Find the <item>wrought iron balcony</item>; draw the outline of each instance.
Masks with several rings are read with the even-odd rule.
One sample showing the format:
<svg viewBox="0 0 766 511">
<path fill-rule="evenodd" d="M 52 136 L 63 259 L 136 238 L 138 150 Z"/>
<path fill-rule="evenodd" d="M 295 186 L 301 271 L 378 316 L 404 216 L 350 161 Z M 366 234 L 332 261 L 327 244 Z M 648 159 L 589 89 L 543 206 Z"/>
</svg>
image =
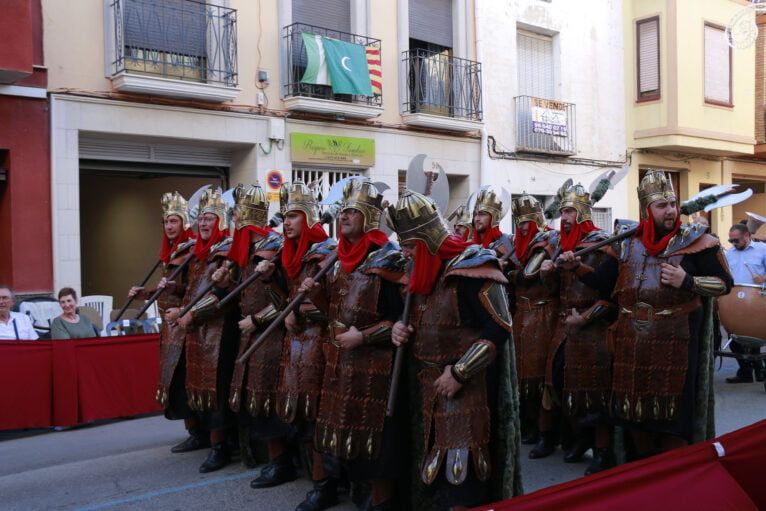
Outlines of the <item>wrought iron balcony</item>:
<svg viewBox="0 0 766 511">
<path fill-rule="evenodd" d="M 288 109 L 309 111 L 363 118 L 370 118 L 380 115 L 382 108 L 382 94 L 370 96 L 347 94 L 335 94 L 330 85 L 305 83 L 301 81 L 306 70 L 308 58 L 302 35 L 303 32 L 309 33 L 381 50 L 381 40 L 360 35 L 352 34 L 301 23 L 294 23 L 283 28 L 286 49 L 286 78 L 284 82 L 284 97 Z"/>
<path fill-rule="evenodd" d="M 576 155 L 576 135 L 575 108 L 574 104 L 526 96 L 514 97 L 516 109 L 516 150 L 523 152 L 542 153 L 564 155 Z"/>
<path fill-rule="evenodd" d="M 114 0 L 111 6 L 114 20 L 113 75 L 137 75 L 233 88 L 237 86 L 237 10 L 193 0 Z"/>
<path fill-rule="evenodd" d="M 406 96 L 401 110 L 405 114 L 425 114 L 448 117 L 453 119 L 478 122 L 482 122 L 482 102 L 481 63 L 451 56 L 446 53 L 441 53 L 420 49 L 411 49 L 403 53 L 403 69 L 406 80 Z"/>
</svg>

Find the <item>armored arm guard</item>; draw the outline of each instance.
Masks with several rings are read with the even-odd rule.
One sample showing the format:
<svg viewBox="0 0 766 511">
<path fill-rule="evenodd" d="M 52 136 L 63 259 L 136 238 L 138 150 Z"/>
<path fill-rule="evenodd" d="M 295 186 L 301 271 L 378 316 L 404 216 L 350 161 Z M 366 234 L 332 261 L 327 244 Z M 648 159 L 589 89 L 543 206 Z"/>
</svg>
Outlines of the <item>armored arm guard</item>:
<svg viewBox="0 0 766 511">
<path fill-rule="evenodd" d="M 326 321 L 328 320 L 327 314 L 310 302 L 304 302 L 301 306 L 296 309 L 295 313 L 297 317 L 307 322 L 312 323 Z"/>
<path fill-rule="evenodd" d="M 192 308 L 190 312 L 194 321 L 198 322 L 211 315 L 216 310 L 216 306 L 220 299 L 213 294 L 209 294 L 203 298 Z"/>
<path fill-rule="evenodd" d="M 261 327 L 265 326 L 272 322 L 279 314 L 278 308 L 271 304 L 266 307 L 257 313 L 250 316 L 253 322 L 253 323 Z"/>
<path fill-rule="evenodd" d="M 615 313 L 617 309 L 615 304 L 605 300 L 599 300 L 595 303 L 582 314 L 583 318 L 589 323 L 602 319 L 608 320 L 610 315 Z"/>
<path fill-rule="evenodd" d="M 241 269 L 238 265 L 234 264 L 229 270 L 229 281 L 238 285 L 241 281 L 242 273 Z"/>
<path fill-rule="evenodd" d="M 691 277 L 691 290 L 696 293 L 702 296 L 718 296 L 726 293 L 726 285 L 721 278 L 710 276 L 699 276 L 695 277 Z M 686 280 L 685 278 L 684 288 L 688 280 Z M 687 274 L 687 279 L 690 277 Z"/>
<path fill-rule="evenodd" d="M 451 372 L 453 377 L 460 383 L 464 383 L 474 375 L 487 367 L 494 361 L 496 354 L 495 346 L 492 342 L 482 339 L 476 341 L 452 368 Z"/>
<path fill-rule="evenodd" d="M 391 339 L 392 323 L 388 321 L 384 321 L 361 331 L 363 335 L 363 343 L 366 345 L 372 345 L 391 344 Z"/>
</svg>

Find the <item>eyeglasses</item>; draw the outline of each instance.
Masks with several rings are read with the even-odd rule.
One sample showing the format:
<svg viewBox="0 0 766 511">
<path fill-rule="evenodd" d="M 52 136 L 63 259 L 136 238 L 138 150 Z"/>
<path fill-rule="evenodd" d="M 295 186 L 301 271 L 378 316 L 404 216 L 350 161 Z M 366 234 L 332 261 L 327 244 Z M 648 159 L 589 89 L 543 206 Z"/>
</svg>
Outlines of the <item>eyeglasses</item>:
<svg viewBox="0 0 766 511">
<path fill-rule="evenodd" d="M 741 240 L 741 238 L 732 238 L 728 240 L 729 243 L 734 244 L 738 244 Z"/>
</svg>

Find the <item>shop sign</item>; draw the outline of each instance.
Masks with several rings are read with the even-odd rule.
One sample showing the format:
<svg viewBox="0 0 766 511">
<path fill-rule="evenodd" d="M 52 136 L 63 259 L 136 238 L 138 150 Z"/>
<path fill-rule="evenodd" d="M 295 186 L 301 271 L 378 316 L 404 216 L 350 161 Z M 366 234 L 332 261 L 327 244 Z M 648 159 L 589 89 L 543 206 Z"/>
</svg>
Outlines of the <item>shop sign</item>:
<svg viewBox="0 0 766 511">
<path fill-rule="evenodd" d="M 295 163 L 367 167 L 373 166 L 375 159 L 375 143 L 374 139 L 299 133 L 293 132 L 291 136 L 291 160 Z"/>
</svg>

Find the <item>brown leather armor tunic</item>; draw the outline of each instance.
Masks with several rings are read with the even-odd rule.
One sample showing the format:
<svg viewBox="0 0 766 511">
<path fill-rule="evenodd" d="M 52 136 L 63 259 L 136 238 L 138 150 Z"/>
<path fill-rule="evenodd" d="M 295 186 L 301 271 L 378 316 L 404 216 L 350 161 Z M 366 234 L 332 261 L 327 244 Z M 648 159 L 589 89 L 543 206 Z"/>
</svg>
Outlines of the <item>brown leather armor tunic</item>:
<svg viewBox="0 0 766 511">
<path fill-rule="evenodd" d="M 679 264 L 684 255 L 648 256 L 639 238 L 632 238 L 624 245 L 619 274 L 614 293 L 620 310 L 614 333 L 614 348 L 612 409 L 616 415 L 630 421 L 674 419 L 678 410 L 688 367 L 688 343 L 690 338 L 688 312 L 701 305 L 696 293 L 660 284 L 661 263 Z"/>
<path fill-rule="evenodd" d="M 165 310 L 180 307 L 184 295 L 188 269 L 188 267 L 175 277 L 176 285 L 172 291 L 168 290 L 159 295 L 157 301 L 160 316 L 163 320 L 160 326 L 160 373 L 156 395 L 156 400 L 164 410 L 170 405 L 169 396 L 171 382 L 182 353 L 186 337 L 186 331 L 176 326 L 171 326 L 165 319 Z M 168 278 L 173 272 L 189 255 L 193 249 L 194 245 L 190 243 L 184 250 L 173 253 L 168 263 L 163 265 L 162 276 Z"/>
<path fill-rule="evenodd" d="M 583 283 L 573 271 L 561 271 L 560 276 L 560 294 L 561 306 L 556 337 L 562 341 L 566 338 L 563 395 L 564 411 L 575 416 L 594 411 L 606 411 L 611 388 L 611 359 L 606 342 L 606 333 L 613 316 L 604 312 L 596 315 L 595 307 L 614 309 L 611 304 L 599 303 L 599 296 L 597 291 Z M 564 320 L 573 308 L 587 319 L 591 313 L 595 316 L 584 326 L 567 332 Z M 596 269 L 607 255 L 602 251 L 597 251 L 584 256 L 581 262 Z M 576 245 L 575 250 L 584 249 L 607 236 L 595 233 Z"/>
<path fill-rule="evenodd" d="M 328 325 L 325 319 L 313 319 L 299 312 L 296 317 L 301 331 L 297 334 L 285 333 L 280 366 L 280 381 L 277 394 L 277 413 L 282 421 L 292 424 L 296 419 L 314 421 L 318 411 L 321 386 L 325 364 L 323 345 L 329 337 Z M 320 268 L 320 264 L 326 256 L 315 251 L 311 247 L 304 257 L 304 263 L 298 275 L 288 279 L 289 301 L 297 294 L 297 290 L 305 279 L 316 275 Z M 312 303 L 306 303 L 299 310 L 316 309 Z"/>
<path fill-rule="evenodd" d="M 328 344 L 325 349 L 326 361 L 315 440 L 318 449 L 343 459 L 365 458 L 373 459 L 379 456 L 387 402 L 390 385 L 394 348 L 389 335 L 387 340 L 362 345 L 350 350 Z M 329 296 L 329 316 L 338 329 L 343 330 L 353 326 L 361 331 L 376 325 L 382 325 L 379 302 L 382 277 L 366 265 L 370 257 L 375 257 L 376 250 L 350 274 L 346 273 L 338 261 L 327 277 Z M 398 273 L 386 272 L 389 279 L 404 276 L 400 268 Z"/>
<path fill-rule="evenodd" d="M 434 387 L 435 380 L 442 375 L 445 365 L 454 365 L 479 337 L 482 328 L 462 324 L 458 302 L 458 278 L 448 278 L 454 273 L 447 267 L 428 296 L 413 294 L 410 323 L 416 328 L 412 344 L 413 354 L 424 366 L 419 375 L 423 396 L 422 411 L 423 415 L 425 455 L 423 461 L 422 478 L 428 485 L 434 481 L 446 459 L 446 478 L 453 484 L 460 484 L 465 480 L 469 458 L 473 460 L 475 474 L 479 480 L 487 480 L 491 474 L 490 459 L 488 448 L 491 434 L 490 413 L 487 401 L 486 369 L 482 369 L 465 382 L 459 392 L 450 400 L 437 394 Z M 453 274 L 481 278 L 490 278 L 494 275 L 500 276 L 496 280 L 503 283 L 507 282 L 494 263 L 462 270 Z"/>
<path fill-rule="evenodd" d="M 256 417 L 267 417 L 272 415 L 276 408 L 276 396 L 279 379 L 282 344 L 285 333 L 284 326 L 280 326 L 271 333 L 259 348 L 254 351 L 248 360 L 247 369 L 241 364 L 236 364 L 231 384 L 229 403 L 233 411 L 238 411 L 243 404 L 250 415 Z M 257 314 L 271 307 L 278 309 L 281 303 L 274 303 L 274 296 L 281 293 L 276 286 L 258 280 L 242 290 L 240 297 L 240 310 L 243 317 Z M 247 266 L 241 271 L 243 281 L 255 273 L 255 268 L 261 260 L 269 260 L 276 256 L 281 245 L 273 242 L 267 237 L 251 245 L 251 254 Z M 258 326 L 250 335 L 242 335 L 238 357 L 242 355 L 260 335 L 267 325 Z M 242 390 L 242 382 L 246 380 L 244 392 Z"/>
<path fill-rule="evenodd" d="M 186 350 L 187 368 L 186 389 L 189 400 L 189 405 L 193 410 L 202 411 L 211 411 L 217 409 L 218 390 L 216 381 L 225 314 L 225 310 L 205 318 L 204 322 L 192 326 L 186 340 Z M 217 251 L 213 248 L 207 260 L 203 262 L 194 257 L 189 264 L 187 290 L 181 305 L 185 306 L 201 292 L 209 281 L 214 271 L 226 262 L 227 245 L 224 250 Z"/>
<path fill-rule="evenodd" d="M 516 308 L 513 325 L 513 334 L 516 345 L 516 359 L 520 393 L 520 397 L 531 402 L 539 402 L 546 376 L 546 372 L 551 365 L 555 350 L 552 342 L 552 334 L 559 319 L 560 306 L 558 293 L 547 288 L 538 277 L 533 277 L 520 284 L 516 283 Z M 549 259 L 555 251 L 557 245 L 551 244 L 550 234 L 546 231 L 544 236 L 539 235 L 538 241 L 531 243 L 528 249 L 528 265 L 533 264 L 534 254 L 542 250 Z"/>
</svg>

